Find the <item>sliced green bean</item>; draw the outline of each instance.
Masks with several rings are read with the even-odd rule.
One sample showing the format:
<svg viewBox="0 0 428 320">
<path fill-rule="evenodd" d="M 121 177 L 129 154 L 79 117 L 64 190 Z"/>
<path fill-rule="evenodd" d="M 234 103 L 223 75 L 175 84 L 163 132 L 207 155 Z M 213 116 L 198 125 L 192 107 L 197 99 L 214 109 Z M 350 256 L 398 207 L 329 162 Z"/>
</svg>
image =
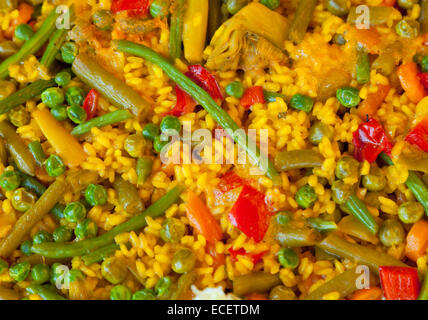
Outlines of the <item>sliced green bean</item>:
<svg viewBox="0 0 428 320">
<path fill-rule="evenodd" d="M 252 163 L 259 167 L 260 170 L 273 180 L 275 184 L 279 183 L 279 175 L 273 164 L 266 158 L 264 162 L 260 155 L 260 149 L 255 145 L 254 141 L 248 141 L 247 136 L 243 130 L 239 130 L 239 126 L 235 123 L 228 113 L 219 106 L 211 97 L 208 93 L 197 85 L 161 56 L 148 47 L 124 40 L 116 41 L 118 50 L 129 54 L 141 57 L 157 65 L 176 83 L 186 92 L 194 98 L 215 120 L 230 136 L 232 136 L 236 143 L 246 151 Z"/>
<path fill-rule="evenodd" d="M 370 65 L 368 53 L 364 48 L 358 48 L 357 51 L 356 73 L 356 79 L 359 84 L 364 84 L 370 81 Z"/>
<path fill-rule="evenodd" d="M 56 8 L 55 7 L 44 21 L 39 30 L 32 36 L 30 40 L 25 43 L 17 53 L 11 56 L 5 60 L 0 64 L 0 79 L 6 79 L 9 73 L 8 69 L 10 65 L 17 63 L 21 61 L 27 57 L 37 52 L 44 44 L 55 30 L 56 26 L 56 22 L 58 15 L 56 12 Z"/>
<path fill-rule="evenodd" d="M 33 253 L 39 254 L 46 257 L 55 258 L 66 258 L 88 254 L 92 251 L 101 247 L 105 246 L 114 242 L 114 239 L 118 234 L 140 229 L 146 226 L 146 217 L 149 216 L 155 218 L 162 216 L 171 205 L 177 202 L 182 191 L 181 187 L 177 186 L 171 190 L 150 206 L 140 215 L 136 216 L 112 229 L 108 232 L 98 237 L 70 243 L 45 243 L 34 245 L 32 248 Z"/>
<path fill-rule="evenodd" d="M 125 180 L 121 176 L 117 176 L 113 184 L 115 190 L 117 195 L 118 201 L 122 208 L 128 213 L 132 215 L 140 214 L 144 210 L 144 205 L 142 200 L 138 193 L 137 188 L 131 183 Z"/>
<path fill-rule="evenodd" d="M 174 62 L 178 58 L 182 57 L 182 45 L 183 23 L 185 11 L 185 0 L 178 0 L 175 10 L 172 15 L 171 19 L 170 30 L 170 34 L 169 49 L 170 59 Z"/>
<path fill-rule="evenodd" d="M 305 35 L 310 22 L 311 22 L 317 1 L 315 0 L 299 0 L 293 19 L 289 28 L 289 32 L 288 36 L 289 40 L 294 42 L 295 44 L 299 44 L 303 39 Z"/>
<path fill-rule="evenodd" d="M 48 88 L 55 86 L 56 84 L 54 80 L 37 80 L 31 84 L 21 89 L 0 101 L 0 115 L 8 112 L 14 108 L 25 103 L 26 102 L 40 95 L 44 91 Z"/>
<path fill-rule="evenodd" d="M 25 289 L 32 294 L 36 294 L 42 298 L 44 300 L 68 300 L 56 292 L 54 288 L 48 285 L 31 285 Z"/>
<path fill-rule="evenodd" d="M 138 179 L 138 184 L 144 183 L 151 174 L 152 173 L 153 161 L 150 157 L 146 156 L 138 159 L 137 162 L 136 170 Z"/>
<path fill-rule="evenodd" d="M 279 227 L 274 234 L 274 238 L 284 247 L 296 247 L 311 246 L 315 245 L 318 239 L 318 234 L 312 229 L 307 228 L 303 229 L 299 229 L 290 227 Z"/>
<path fill-rule="evenodd" d="M 81 135 L 90 132 L 92 128 L 96 127 L 99 128 L 126 120 L 132 117 L 129 111 L 125 110 L 117 110 L 106 114 L 92 119 L 81 124 L 75 127 L 71 132 L 74 135 Z"/>
<path fill-rule="evenodd" d="M 278 274 L 272 274 L 264 272 L 254 272 L 248 274 L 234 277 L 233 282 L 233 293 L 239 297 L 247 295 L 251 293 L 263 293 L 268 291 L 277 285 L 282 284 Z"/>
<path fill-rule="evenodd" d="M 424 208 L 426 214 L 428 215 L 428 188 L 424 183 L 418 176 L 414 171 L 409 171 L 408 179 L 407 179 L 405 183 L 415 197 Z"/>
<path fill-rule="evenodd" d="M 299 150 L 285 151 L 277 153 L 275 157 L 275 165 L 279 170 L 284 171 L 306 168 L 320 167 L 322 164 L 324 159 L 317 151 L 310 149 L 302 149 L 304 150 Z"/>
<path fill-rule="evenodd" d="M 39 141 L 34 141 L 30 143 L 29 143 L 28 147 L 34 158 L 39 166 L 42 166 L 45 160 L 46 160 L 46 156 Z"/>
<path fill-rule="evenodd" d="M 86 255 L 82 256 L 82 260 L 84 261 L 85 265 L 90 265 L 95 263 L 100 262 L 111 255 L 115 253 L 114 252 L 120 248 L 120 246 L 114 243 L 101 248 L 94 251 Z"/>
<path fill-rule="evenodd" d="M 47 47 L 40 61 L 40 63 L 49 69 L 52 64 L 55 60 L 57 55 L 60 51 L 60 49 L 64 43 L 65 43 L 68 30 L 64 28 L 62 29 L 56 29 L 50 39 Z"/>
<path fill-rule="evenodd" d="M 346 201 L 346 205 L 350 212 L 374 234 L 378 233 L 379 227 L 376 221 L 372 215 L 371 215 L 363 201 L 362 201 L 355 195 L 350 195 Z"/>
</svg>

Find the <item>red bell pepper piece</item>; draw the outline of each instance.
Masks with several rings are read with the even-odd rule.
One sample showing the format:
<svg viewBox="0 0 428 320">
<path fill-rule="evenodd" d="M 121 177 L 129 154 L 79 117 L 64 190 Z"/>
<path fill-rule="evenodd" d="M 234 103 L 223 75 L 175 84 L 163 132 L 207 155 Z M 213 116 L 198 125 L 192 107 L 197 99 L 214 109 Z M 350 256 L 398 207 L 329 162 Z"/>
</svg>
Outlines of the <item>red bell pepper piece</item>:
<svg viewBox="0 0 428 320">
<path fill-rule="evenodd" d="M 219 188 L 223 193 L 245 185 L 249 185 L 250 181 L 241 177 L 233 171 L 228 171 L 228 172 L 224 174 L 221 178 L 221 180 L 218 186 Z"/>
<path fill-rule="evenodd" d="M 263 89 L 261 86 L 255 86 L 253 87 L 247 88 L 240 100 L 241 105 L 246 109 L 248 109 L 253 105 L 257 103 L 263 104 L 265 103 L 265 99 Z"/>
<path fill-rule="evenodd" d="M 425 87 L 423 88 L 428 89 L 428 73 L 418 73 L 417 76 L 419 77 L 421 84 Z"/>
<path fill-rule="evenodd" d="M 122 11 L 126 11 L 132 15 L 135 16 L 139 17 L 147 15 L 149 7 L 149 0 L 113 0 L 111 6 L 111 10 L 114 14 L 115 13 Z"/>
<path fill-rule="evenodd" d="M 392 147 L 391 143 L 388 139 L 384 130 L 378 121 L 372 118 L 365 122 L 360 124 L 357 130 L 353 134 L 353 143 L 355 147 L 355 158 L 361 162 L 365 160 L 371 163 L 375 161 L 380 153 L 384 152 L 390 155 Z"/>
<path fill-rule="evenodd" d="M 419 148 L 425 152 L 428 152 L 428 117 L 426 118 L 425 118 L 412 129 L 408 134 L 405 139 L 405 140 L 411 144 L 418 146 Z"/>
<path fill-rule="evenodd" d="M 175 89 L 176 93 L 177 100 L 174 108 L 165 114 L 167 114 L 172 115 L 178 117 L 188 113 L 190 113 L 194 111 L 196 104 L 196 102 L 184 91 L 178 86 L 176 85 Z"/>
<path fill-rule="evenodd" d="M 244 248 L 241 248 L 237 250 L 232 249 L 234 248 L 229 248 L 228 252 L 229 251 L 231 258 L 232 262 L 237 261 L 237 257 L 238 255 L 247 256 L 250 258 L 253 263 L 254 264 L 255 264 L 261 261 L 263 256 L 269 251 L 263 251 L 259 253 L 255 254 L 247 252 L 246 251 Z"/>
<path fill-rule="evenodd" d="M 193 80 L 193 81 L 207 92 L 215 100 L 223 100 L 223 95 L 221 91 L 217 81 L 214 76 L 209 73 L 205 68 L 200 65 L 190 65 L 188 68 L 189 71 L 186 74 L 186 76 Z"/>
<path fill-rule="evenodd" d="M 91 89 L 87 95 L 85 99 L 83 104 L 83 108 L 86 112 L 87 116 L 87 120 L 89 120 L 95 116 L 97 109 L 98 105 L 99 95 L 97 91 L 95 89 Z"/>
<path fill-rule="evenodd" d="M 263 239 L 268 228 L 270 213 L 265 203 L 264 198 L 265 198 L 264 194 L 250 186 L 244 185 L 239 195 L 228 216 L 231 223 L 247 236 L 253 239 L 257 242 L 259 242 Z"/>
<path fill-rule="evenodd" d="M 379 272 L 381 283 L 384 293 L 385 298 L 388 300 L 416 300 L 418 297 L 420 289 L 420 284 L 417 269 L 409 267 L 385 266 L 379 266 Z"/>
</svg>

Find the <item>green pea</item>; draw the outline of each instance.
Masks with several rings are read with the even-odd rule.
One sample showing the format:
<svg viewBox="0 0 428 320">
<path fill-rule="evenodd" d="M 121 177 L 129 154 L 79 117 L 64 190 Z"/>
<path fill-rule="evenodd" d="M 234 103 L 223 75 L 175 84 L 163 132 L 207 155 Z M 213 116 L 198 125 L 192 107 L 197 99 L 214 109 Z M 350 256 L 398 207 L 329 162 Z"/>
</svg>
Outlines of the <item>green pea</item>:
<svg viewBox="0 0 428 320">
<path fill-rule="evenodd" d="M 65 208 L 63 213 L 64 217 L 67 221 L 72 223 L 76 223 L 84 219 L 86 215 L 86 209 L 84 205 L 80 202 L 72 202 L 68 204 L 67 204 Z"/>
<path fill-rule="evenodd" d="M 428 55 L 424 55 L 426 56 L 423 56 L 419 64 L 420 64 L 420 65 L 422 72 L 428 72 Z"/>
<path fill-rule="evenodd" d="M 411 9 L 417 2 L 418 4 L 418 0 L 397 0 L 397 3 L 400 8 L 407 9 Z"/>
<path fill-rule="evenodd" d="M 0 274 L 1 274 L 6 270 L 10 267 L 9 266 L 8 262 L 1 258 L 0 259 Z"/>
<path fill-rule="evenodd" d="M 60 50 L 61 52 L 61 56 L 64 62 L 70 64 L 72 64 L 78 53 L 78 49 L 76 44 L 72 42 L 67 42 L 62 46 Z"/>
<path fill-rule="evenodd" d="M 72 230 L 65 226 L 61 226 L 57 228 L 56 228 L 53 233 L 53 238 L 55 242 L 63 242 L 70 241 L 72 237 Z"/>
<path fill-rule="evenodd" d="M 21 41 L 27 41 L 31 39 L 31 38 L 34 34 L 34 32 L 30 25 L 26 24 L 20 24 L 15 28 L 14 35 L 16 38 L 17 39 Z"/>
<path fill-rule="evenodd" d="M 165 141 L 161 140 L 161 136 L 156 136 L 154 140 L 153 145 L 154 150 L 158 153 L 161 153 L 163 148 L 169 143 L 169 141 Z"/>
<path fill-rule="evenodd" d="M 9 121 L 16 127 L 20 127 L 26 125 L 30 123 L 31 117 L 30 112 L 27 111 L 26 107 L 22 106 L 19 106 L 9 111 L 8 114 Z"/>
<path fill-rule="evenodd" d="M 155 0 L 151 3 L 150 8 L 150 13 L 153 18 L 162 18 L 160 19 L 167 17 L 169 13 L 169 1 L 165 0 Z"/>
<path fill-rule="evenodd" d="M 345 38 L 344 38 L 343 34 L 334 34 L 333 39 L 332 39 L 335 44 L 341 46 L 345 44 L 346 42 Z"/>
<path fill-rule="evenodd" d="M 33 238 L 33 243 L 35 244 L 39 244 L 47 242 L 51 242 L 53 241 L 53 237 L 52 236 L 49 232 L 45 230 L 41 230 L 36 233 Z"/>
<path fill-rule="evenodd" d="M 296 296 L 292 289 L 286 287 L 282 285 L 280 285 L 275 287 L 270 291 L 269 295 L 269 299 L 272 300 L 295 300 Z"/>
<path fill-rule="evenodd" d="M 50 269 L 48 265 L 44 264 L 36 264 L 31 270 L 31 276 L 33 280 L 33 282 L 37 284 L 41 284 L 46 282 L 49 281 L 50 277 Z"/>
<path fill-rule="evenodd" d="M 172 281 L 170 277 L 163 277 L 159 279 L 155 286 L 155 292 L 158 298 L 159 297 L 163 297 L 167 296 L 172 286 Z"/>
<path fill-rule="evenodd" d="M 343 181 L 337 180 L 335 181 L 334 181 L 331 187 L 332 193 L 332 197 L 335 202 L 340 205 L 345 204 L 346 201 L 353 192 L 353 188 L 351 185 L 347 184 L 346 185 Z"/>
<path fill-rule="evenodd" d="M 260 3 L 264 5 L 269 8 L 269 9 L 274 10 L 279 7 L 280 3 L 280 0 L 261 0 Z"/>
<path fill-rule="evenodd" d="M 69 278 L 70 282 L 74 282 L 79 280 L 83 280 L 85 277 L 82 271 L 77 269 L 71 269 L 68 275 L 68 280 Z"/>
<path fill-rule="evenodd" d="M 67 114 L 69 119 L 76 124 L 80 124 L 86 121 L 87 115 L 86 111 L 80 106 L 71 106 L 67 108 Z"/>
<path fill-rule="evenodd" d="M 47 106 L 51 108 L 61 105 L 64 101 L 64 94 L 61 88 L 52 87 L 45 90 L 41 95 L 41 99 L 43 103 Z"/>
<path fill-rule="evenodd" d="M 298 205 L 305 209 L 311 207 L 316 202 L 317 198 L 315 191 L 312 187 L 308 185 L 304 185 L 296 192 L 295 199 Z"/>
<path fill-rule="evenodd" d="M 296 94 L 291 98 L 290 102 L 290 106 L 294 109 L 299 110 L 305 111 L 304 112 L 308 113 L 312 110 L 314 103 L 313 99 L 311 97 L 304 95 L 300 94 Z"/>
<path fill-rule="evenodd" d="M 291 220 L 291 213 L 287 211 L 281 211 L 275 215 L 275 220 L 279 225 L 284 226 L 288 225 Z"/>
<path fill-rule="evenodd" d="M 399 218 L 403 223 L 408 224 L 413 224 L 420 220 L 423 217 L 424 213 L 424 209 L 422 205 L 418 202 L 416 201 L 408 201 L 402 204 L 401 204 L 398 210 L 398 214 Z"/>
<path fill-rule="evenodd" d="M 93 14 L 92 19 L 93 24 L 99 29 L 103 31 L 111 30 L 114 20 L 109 10 L 98 10 Z"/>
<path fill-rule="evenodd" d="M 167 132 L 171 130 L 176 130 L 174 131 L 180 132 L 181 128 L 181 124 L 178 118 L 174 116 L 170 115 L 168 115 L 164 117 L 161 122 L 160 127 L 161 132 Z"/>
<path fill-rule="evenodd" d="M 64 218 L 64 214 L 63 212 L 65 208 L 65 205 L 61 204 L 62 203 L 57 203 L 52 209 L 50 213 L 58 220 L 60 220 Z"/>
<path fill-rule="evenodd" d="M 401 224 L 396 220 L 390 219 L 386 219 L 388 220 L 383 221 L 379 229 L 379 238 L 382 244 L 388 247 L 390 247 L 394 245 L 397 245 L 403 242 L 405 237 L 405 232 Z"/>
<path fill-rule="evenodd" d="M 59 121 L 63 121 L 67 119 L 68 117 L 67 112 L 67 108 L 61 105 L 62 106 L 57 106 L 52 108 L 50 111 L 52 115 L 55 119 Z"/>
<path fill-rule="evenodd" d="M 85 93 L 83 89 L 79 87 L 71 87 L 67 89 L 65 96 L 65 98 L 67 102 L 70 106 L 80 106 L 83 104 L 85 97 Z"/>
<path fill-rule="evenodd" d="M 330 140 L 333 138 L 333 131 L 330 126 L 320 121 L 316 121 L 311 127 L 309 132 L 309 136 L 308 138 L 310 142 L 314 145 L 319 145 L 324 137 L 328 137 L 326 138 Z"/>
<path fill-rule="evenodd" d="M 235 14 L 241 9 L 249 3 L 249 0 L 226 0 L 226 7 L 228 12 L 233 15 Z"/>
<path fill-rule="evenodd" d="M 419 24 L 420 23 L 415 20 L 409 19 L 402 19 L 396 24 L 395 29 L 397 34 L 402 37 L 407 38 L 414 38 L 418 36 L 419 32 Z"/>
<path fill-rule="evenodd" d="M 347 0 L 326 0 L 325 3 L 325 5 L 328 11 L 337 16 L 344 16 L 348 14 L 350 8 L 348 5 L 348 4 Z"/>
<path fill-rule="evenodd" d="M 64 71 L 57 73 L 55 77 L 55 82 L 56 82 L 58 86 L 63 86 L 61 87 L 68 85 L 71 80 L 71 76 L 70 72 Z"/>
<path fill-rule="evenodd" d="M 160 132 L 160 131 L 159 127 L 152 123 L 149 123 L 144 126 L 142 133 L 145 139 L 146 138 L 148 140 L 154 141 L 157 136 L 159 136 Z"/>
<path fill-rule="evenodd" d="M 51 270 L 50 281 L 52 285 L 56 286 L 58 281 L 60 277 L 65 281 L 64 277 L 62 277 L 66 271 L 65 270 L 67 269 L 68 271 L 68 267 L 65 266 L 59 263 L 55 263 L 51 266 Z"/>
<path fill-rule="evenodd" d="M 245 90 L 243 84 L 239 81 L 235 81 L 230 83 L 226 86 L 226 93 L 230 96 L 240 99 L 243 95 Z"/>
<path fill-rule="evenodd" d="M 61 175 L 66 171 L 66 167 L 63 161 L 59 156 L 55 155 L 50 155 L 46 161 L 45 160 L 45 165 L 46 171 L 50 177 L 57 177 Z"/>
<path fill-rule="evenodd" d="M 134 134 L 132 134 L 128 136 L 125 140 L 124 145 L 125 150 L 127 151 L 130 156 L 136 158 L 142 155 L 142 151 L 143 151 L 145 145 L 145 141 L 142 134 L 138 133 Z"/>
<path fill-rule="evenodd" d="M 18 172 L 13 171 L 5 171 L 0 177 L 0 186 L 4 189 L 8 191 L 12 191 L 18 188 L 21 182 L 21 179 Z"/>
<path fill-rule="evenodd" d="M 113 284 L 117 284 L 123 281 L 124 281 L 128 274 L 128 270 L 125 264 L 117 258 L 115 257 L 111 257 L 104 260 L 101 266 L 101 272 L 103 277 L 108 281 Z"/>
<path fill-rule="evenodd" d="M 26 240 L 21 243 L 20 248 L 21 251 L 24 255 L 29 256 L 33 253 L 32 252 L 31 250 L 33 245 L 33 241 L 31 240 Z"/>
<path fill-rule="evenodd" d="M 156 300 L 156 297 L 154 291 L 150 289 L 146 288 L 147 289 L 140 290 L 136 292 L 132 295 L 132 300 Z"/>
<path fill-rule="evenodd" d="M 106 189 L 101 185 L 97 184 L 89 184 L 85 191 L 85 198 L 88 203 L 92 206 L 103 205 L 108 202 L 107 201 L 107 197 L 108 197 Z"/>
<path fill-rule="evenodd" d="M 338 160 L 335 171 L 335 174 L 337 178 L 342 180 L 346 178 L 358 178 L 359 172 L 359 162 L 355 159 L 351 157 L 347 156 L 343 156 L 342 158 Z"/>
<path fill-rule="evenodd" d="M 31 264 L 28 262 L 20 262 L 10 267 L 9 272 L 10 277 L 14 280 L 18 282 L 24 281 L 28 276 L 30 272 L 31 268 Z"/>
<path fill-rule="evenodd" d="M 35 203 L 37 199 L 37 196 L 33 193 L 29 191 L 28 191 L 24 188 L 19 188 L 14 191 L 13 192 L 11 201 L 12 205 L 17 211 L 21 212 L 25 212 L 31 208 Z"/>
<path fill-rule="evenodd" d="M 132 293 L 130 289 L 123 285 L 117 285 L 111 289 L 110 295 L 110 299 L 113 300 L 131 300 L 132 297 Z"/>
<path fill-rule="evenodd" d="M 185 248 L 186 249 L 181 249 L 174 254 L 171 264 L 171 267 L 174 272 L 181 274 L 191 271 L 194 267 L 196 263 L 196 257 L 192 250 Z"/>
<path fill-rule="evenodd" d="M 282 248 L 278 253 L 278 260 L 282 267 L 286 268 L 290 268 L 293 269 L 297 267 L 299 263 L 299 259 L 298 255 L 294 250 L 287 248 Z"/>
<path fill-rule="evenodd" d="M 386 186 L 386 182 L 387 184 L 386 178 L 379 169 L 377 170 L 376 170 L 372 173 L 363 177 L 362 179 L 362 183 L 365 188 L 370 191 L 379 191 L 383 190 Z"/>
<path fill-rule="evenodd" d="M 358 89 L 351 87 L 343 87 L 345 88 L 341 88 L 336 91 L 336 96 L 340 103 L 344 106 L 350 108 L 355 107 L 359 104 L 361 100 Z"/>
<path fill-rule="evenodd" d="M 97 224 L 96 226 L 95 222 L 88 218 L 78 223 L 75 229 L 75 234 L 78 239 L 82 239 L 95 237 L 97 235 L 98 229 Z"/>
<path fill-rule="evenodd" d="M 160 231 L 160 237 L 166 242 L 178 243 L 181 239 L 185 234 L 186 230 L 186 226 L 180 220 L 173 218 L 168 218 L 163 225 L 161 230 Z"/>
</svg>

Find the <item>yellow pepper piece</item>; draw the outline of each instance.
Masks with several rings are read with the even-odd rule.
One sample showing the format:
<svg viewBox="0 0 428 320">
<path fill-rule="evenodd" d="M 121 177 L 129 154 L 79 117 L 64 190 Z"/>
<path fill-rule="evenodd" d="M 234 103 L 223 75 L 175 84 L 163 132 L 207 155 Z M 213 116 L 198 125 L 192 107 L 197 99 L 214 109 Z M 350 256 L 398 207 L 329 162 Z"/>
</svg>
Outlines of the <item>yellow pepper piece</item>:
<svg viewBox="0 0 428 320">
<path fill-rule="evenodd" d="M 81 165 L 86 160 L 87 156 L 79 143 L 74 136 L 73 136 L 53 117 L 47 109 L 41 109 L 33 112 L 33 117 L 41 130 L 49 142 L 54 148 L 57 153 L 62 157 L 67 166 L 74 167 Z"/>
<path fill-rule="evenodd" d="M 186 12 L 184 17 L 183 30 L 183 37 L 184 55 L 187 61 L 193 64 L 202 62 L 203 58 L 203 53 L 205 45 L 208 20 L 208 12 L 209 4 L 208 0 L 188 0 Z"/>
</svg>

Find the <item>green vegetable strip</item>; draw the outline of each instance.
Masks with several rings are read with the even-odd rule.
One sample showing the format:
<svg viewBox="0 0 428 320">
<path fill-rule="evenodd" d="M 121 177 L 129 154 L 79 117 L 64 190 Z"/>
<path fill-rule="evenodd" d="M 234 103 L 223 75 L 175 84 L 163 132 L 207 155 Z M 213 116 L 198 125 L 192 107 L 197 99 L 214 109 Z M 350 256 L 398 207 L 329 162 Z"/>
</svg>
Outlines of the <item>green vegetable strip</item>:
<svg viewBox="0 0 428 320">
<path fill-rule="evenodd" d="M 65 29 L 57 29 L 53 34 L 45 51 L 40 61 L 41 64 L 43 65 L 47 68 L 49 68 L 55 60 L 56 57 L 61 47 L 64 43 L 66 39 L 67 31 L 69 30 Z"/>
<path fill-rule="evenodd" d="M 369 82 L 370 78 L 370 65 L 368 53 L 365 49 L 361 48 L 360 48 L 358 50 L 357 48 L 357 53 L 356 74 L 356 79 L 358 83 L 363 84 Z"/>
<path fill-rule="evenodd" d="M 76 256 L 80 256 L 88 254 L 92 251 L 107 245 L 113 243 L 115 236 L 122 233 L 140 229 L 146 226 L 146 217 L 149 216 L 155 218 L 162 216 L 171 205 L 177 202 L 182 191 L 182 187 L 176 187 L 172 189 L 161 198 L 150 206 L 141 214 L 117 226 L 108 232 L 98 237 L 70 243 L 45 243 L 33 245 L 32 249 L 33 253 L 52 258 L 70 258 Z"/>
<path fill-rule="evenodd" d="M 39 296 L 44 300 L 68 300 L 53 290 L 55 289 L 45 285 L 32 285 L 26 288 L 26 289 L 29 293 L 33 294 L 37 294 Z"/>
<path fill-rule="evenodd" d="M 84 261 L 85 265 L 90 265 L 101 261 L 107 257 L 111 255 L 117 250 L 121 247 L 120 246 L 114 243 L 101 248 L 93 252 L 86 255 L 82 256 L 82 260 Z"/>
<path fill-rule="evenodd" d="M 234 138 L 235 142 L 245 150 L 252 162 L 258 166 L 264 173 L 276 183 L 278 183 L 279 175 L 273 164 L 268 160 L 264 162 L 259 159 L 260 151 L 258 147 L 250 148 L 249 144 L 254 142 L 250 141 L 247 144 L 247 136 L 233 120 L 228 113 L 221 108 L 211 97 L 208 93 L 197 85 L 161 56 L 148 47 L 124 40 L 120 40 L 116 42 L 118 50 L 130 54 L 141 57 L 162 68 L 165 73 L 186 92 L 194 98 L 215 120 L 229 134 Z"/>
<path fill-rule="evenodd" d="M 411 191 L 417 200 L 421 203 L 424 208 L 426 214 L 428 215 L 428 188 L 424 183 L 417 175 L 414 171 L 409 171 L 408 179 L 407 179 L 405 183 L 407 186 Z"/>
<path fill-rule="evenodd" d="M 170 57 L 173 62 L 178 58 L 180 58 L 182 54 L 182 44 L 183 22 L 185 10 L 185 0 L 178 0 L 177 6 L 171 18 L 170 35 L 169 49 Z"/>
<path fill-rule="evenodd" d="M 421 33 L 427 33 L 428 31 L 428 0 L 422 0 L 420 4 L 421 8 L 420 18 L 419 19 L 421 26 Z"/>
<path fill-rule="evenodd" d="M 428 272 L 425 273 L 425 278 L 422 286 L 420 292 L 418 299 L 419 300 L 428 300 Z"/>
<path fill-rule="evenodd" d="M 75 127 L 71 132 L 74 135 L 81 135 L 89 132 L 94 127 L 98 128 L 116 123 L 122 121 L 129 119 L 132 115 L 126 110 L 118 110 L 95 118 L 94 118 L 86 122 Z"/>
<path fill-rule="evenodd" d="M 207 41 L 209 42 L 212 38 L 215 33 L 222 23 L 221 10 L 222 1 L 220 0 L 210 0 L 209 3 L 209 11 L 208 24 Z"/>
<path fill-rule="evenodd" d="M 24 44 L 18 52 L 5 60 L 0 64 L 0 79 L 6 79 L 9 73 L 8 69 L 10 65 L 17 63 L 21 61 L 27 57 L 37 52 L 44 44 L 50 37 L 55 30 L 56 26 L 56 20 L 58 16 L 56 12 L 56 8 L 54 8 L 45 20 L 39 30 L 35 33 L 31 39 Z"/>
<path fill-rule="evenodd" d="M 379 227 L 374 218 L 370 213 L 367 208 L 363 201 L 361 201 L 356 195 L 352 195 L 347 199 L 346 204 L 347 207 L 356 218 L 362 223 L 375 235 L 378 231 Z"/>
<path fill-rule="evenodd" d="M 310 22 L 312 19 L 315 8 L 317 1 L 315 0 L 299 0 L 295 14 L 290 26 L 289 31 L 288 37 L 290 41 L 292 41 L 297 44 L 301 42 L 304 37 Z"/>
<path fill-rule="evenodd" d="M 39 166 L 43 165 L 43 163 L 46 158 L 46 156 L 39 141 L 32 141 L 28 146 L 29 149 L 36 161 Z"/>
<path fill-rule="evenodd" d="M 31 84 L 19 90 L 11 95 L 0 101 L 0 115 L 8 112 L 14 108 L 39 95 L 48 88 L 55 86 L 56 84 L 54 80 L 37 80 Z"/>
</svg>

